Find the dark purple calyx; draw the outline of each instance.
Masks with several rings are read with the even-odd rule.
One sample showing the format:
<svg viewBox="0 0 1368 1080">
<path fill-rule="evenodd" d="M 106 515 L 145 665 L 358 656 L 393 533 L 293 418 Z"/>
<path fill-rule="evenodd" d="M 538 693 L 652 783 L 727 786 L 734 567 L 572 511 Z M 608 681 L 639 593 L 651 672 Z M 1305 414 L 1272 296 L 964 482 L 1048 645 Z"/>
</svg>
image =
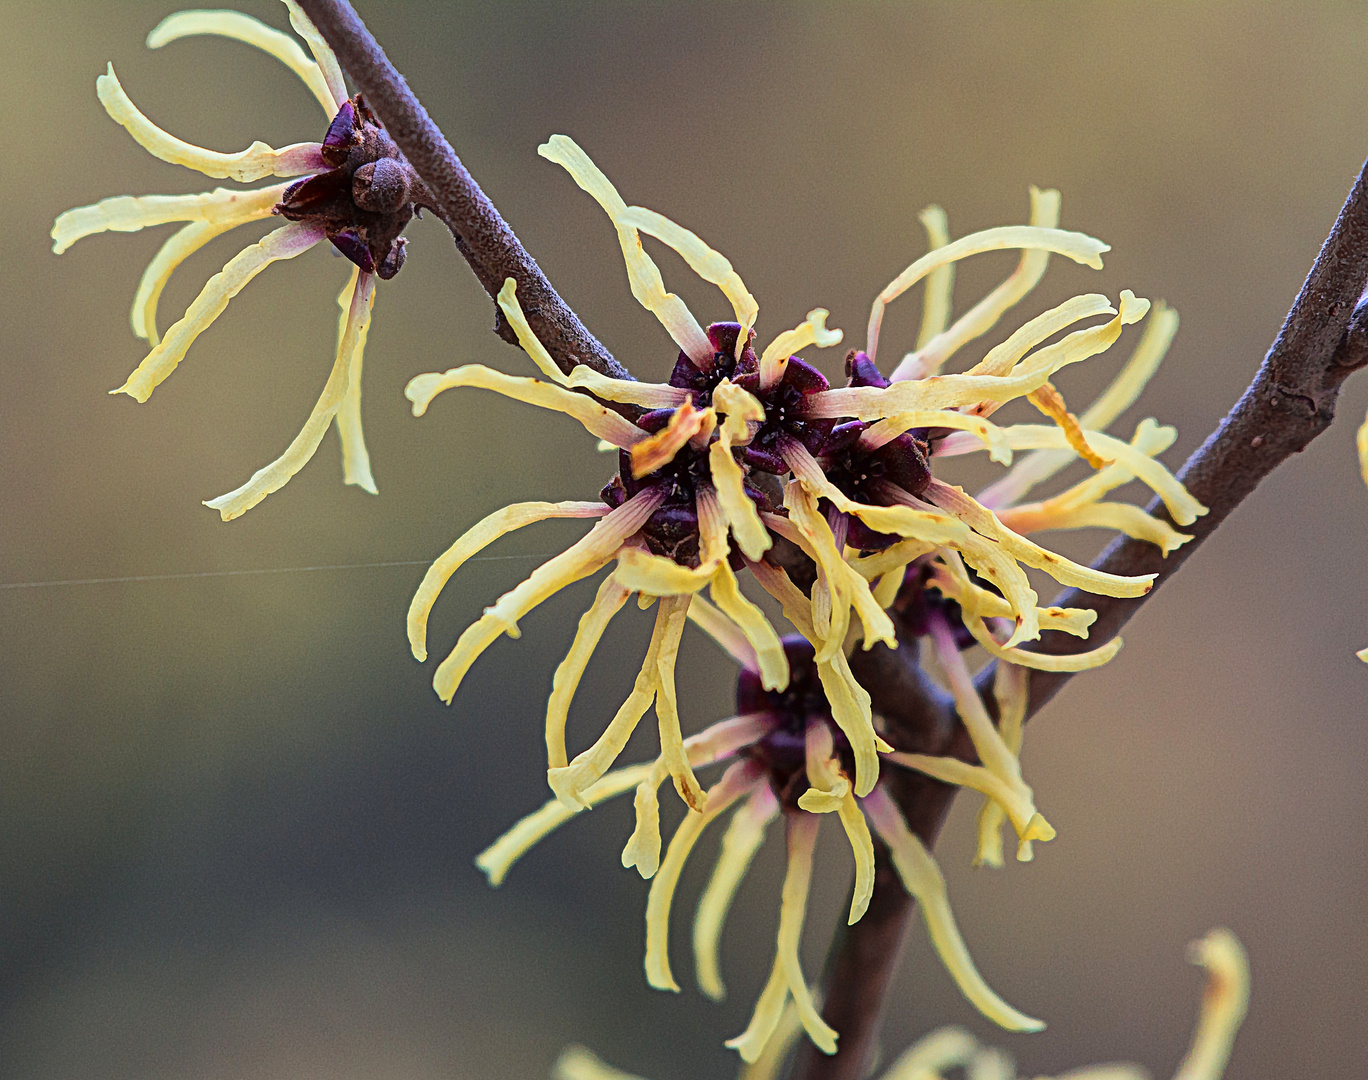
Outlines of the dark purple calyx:
<svg viewBox="0 0 1368 1080">
<path fill-rule="evenodd" d="M 736 700 L 738 714 L 765 714 L 773 721 L 770 730 L 746 751 L 751 758 L 762 763 L 767 770 L 772 788 L 784 807 L 796 808 L 798 798 L 809 788 L 806 773 L 806 734 L 811 724 L 824 723 L 830 727 L 836 752 L 847 775 L 854 776 L 854 760 L 848 741 L 833 720 L 829 703 L 818 674 L 813 646 L 801 636 L 789 635 L 782 642 L 790 670 L 790 683 L 784 691 L 765 690 L 757 674 L 743 670 L 738 679 Z"/>
<path fill-rule="evenodd" d="M 960 604 L 929 585 L 930 567 L 925 557 L 909 565 L 892 608 L 910 635 L 920 637 L 930 633 L 931 619 L 936 615 L 943 617 L 952 630 L 956 645 L 961 651 L 975 644 L 973 636 L 964 624 Z M 990 583 L 983 582 L 986 587 L 991 587 Z"/>
<path fill-rule="evenodd" d="M 425 186 L 359 94 L 341 105 L 322 142 L 321 156 L 330 169 L 289 186 L 273 212 L 289 220 L 319 225 L 339 252 L 364 271 L 389 280 L 404 265 L 406 240 L 401 234 L 418 209 L 432 203 Z"/>
</svg>

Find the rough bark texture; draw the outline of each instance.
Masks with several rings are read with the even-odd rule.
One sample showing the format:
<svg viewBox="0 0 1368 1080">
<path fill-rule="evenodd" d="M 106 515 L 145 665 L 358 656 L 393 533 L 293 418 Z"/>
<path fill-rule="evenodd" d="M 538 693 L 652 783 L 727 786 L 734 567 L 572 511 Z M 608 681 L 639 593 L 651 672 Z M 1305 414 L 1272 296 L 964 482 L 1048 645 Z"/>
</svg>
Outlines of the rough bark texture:
<svg viewBox="0 0 1368 1080">
<path fill-rule="evenodd" d="M 1210 512 L 1187 530 L 1195 538 L 1165 560 L 1153 545 L 1123 538 L 1106 549 L 1093 566 L 1115 574 L 1157 573 L 1156 587 L 1170 577 L 1267 474 L 1329 427 L 1343 378 L 1368 362 L 1368 303 L 1356 308 L 1368 277 L 1368 178 L 1361 171 L 1333 228 L 1252 384 L 1212 434 L 1177 475 Z M 519 281 L 519 296 L 535 331 L 563 369 L 582 363 L 618 377 L 631 378 L 564 304 L 463 165 L 346 0 L 299 0 L 433 194 L 437 209 L 484 287 L 493 297 L 508 275 Z M 826 966 L 824 1016 L 840 1033 L 838 1053 L 826 1057 L 804 1042 L 791 1075 L 799 1080 L 863 1080 L 872 1062 L 887 995 L 913 906 L 880 849 L 873 897 L 864 919 L 836 935 Z M 921 673 L 914 646 L 879 648 L 851 656 L 852 667 L 888 724 L 889 738 L 902 748 L 974 759 L 973 749 L 946 696 Z M 884 779 L 915 833 L 932 845 L 953 799 L 956 789 L 907 770 L 889 770 Z M 1093 608 L 1099 614 L 1088 642 L 1064 637 L 1063 650 L 1088 648 L 1114 635 L 1147 598 L 1119 599 L 1067 589 L 1053 603 Z M 1070 675 L 1033 672 L 1029 713 L 1036 713 L 1064 684 Z M 979 685 L 991 707 L 991 667 L 980 676 Z M 496 328 L 507 341 L 516 340 L 501 318 Z M 1156 499 L 1150 512 L 1163 513 Z"/>
</svg>

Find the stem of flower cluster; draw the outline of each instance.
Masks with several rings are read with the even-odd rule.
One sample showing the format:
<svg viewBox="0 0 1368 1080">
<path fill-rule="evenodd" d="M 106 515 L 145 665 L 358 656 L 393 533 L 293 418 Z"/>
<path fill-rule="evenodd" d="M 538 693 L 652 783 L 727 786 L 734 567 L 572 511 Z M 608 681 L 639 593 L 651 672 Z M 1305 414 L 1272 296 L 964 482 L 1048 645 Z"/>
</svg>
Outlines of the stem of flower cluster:
<svg viewBox="0 0 1368 1080">
<path fill-rule="evenodd" d="M 1177 475 L 1210 512 L 1186 529 L 1194 538 L 1165 559 L 1152 543 L 1122 538 L 1108 547 L 1092 565 L 1113 574 L 1156 574 L 1155 588 L 1170 577 L 1263 478 L 1330 426 L 1340 386 L 1347 375 L 1368 363 L 1368 301 L 1359 304 L 1368 276 L 1368 163 L 1360 173 L 1299 294 L 1249 388 Z M 565 371 L 581 362 L 614 377 L 631 378 L 552 288 L 346 0 L 298 0 L 431 192 L 462 253 L 492 298 L 511 275 L 534 331 Z M 874 895 L 862 921 L 837 933 L 826 965 L 824 1018 L 841 1033 L 837 1053 L 828 1057 L 806 1043 L 796 1056 L 792 1080 L 863 1080 L 871 1065 L 887 996 L 913 905 L 879 848 Z M 888 724 L 890 738 L 903 749 L 975 759 L 973 748 L 945 696 L 923 676 L 913 647 L 879 648 L 851 656 L 852 667 Z M 929 846 L 934 842 L 957 789 L 906 770 L 890 770 L 885 780 L 913 831 Z M 1062 652 L 1089 647 L 1114 635 L 1148 598 L 1121 599 L 1068 590 L 1055 599 L 1055 605 L 1093 608 L 1098 614 L 1087 643 L 1066 638 Z M 1029 715 L 1043 707 L 1071 676 L 1067 673 L 1032 672 Z M 992 666 L 978 680 L 991 709 Z M 500 316 L 496 331 L 512 343 L 515 337 Z M 1164 513 L 1156 499 L 1149 512 Z"/>
</svg>

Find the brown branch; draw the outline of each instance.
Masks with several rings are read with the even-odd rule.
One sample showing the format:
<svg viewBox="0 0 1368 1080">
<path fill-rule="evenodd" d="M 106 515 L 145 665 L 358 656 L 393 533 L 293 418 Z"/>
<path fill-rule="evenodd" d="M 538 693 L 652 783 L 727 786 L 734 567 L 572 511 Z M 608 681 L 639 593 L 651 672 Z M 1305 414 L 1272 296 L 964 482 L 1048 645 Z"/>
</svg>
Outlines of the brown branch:
<svg viewBox="0 0 1368 1080">
<path fill-rule="evenodd" d="M 1123 537 L 1112 544 L 1095 560 L 1094 568 L 1117 574 L 1156 574 L 1155 588 L 1167 580 L 1264 477 L 1330 426 L 1340 385 L 1349 373 L 1368 364 L 1368 299 L 1358 305 L 1368 278 L 1368 162 L 1364 165 L 1299 294 L 1254 379 L 1216 431 L 1191 456 L 1177 475 L 1210 512 L 1185 530 L 1194 538 L 1166 559 L 1153 544 Z M 882 860 L 866 918 L 836 935 L 828 958 L 823 1017 L 841 1033 L 836 1055 L 825 1056 L 808 1043 L 798 1052 L 792 1080 L 863 1080 L 873 1060 L 886 994 L 899 958 L 901 936 L 914 904 Z M 891 737 L 937 741 L 945 722 L 935 692 L 913 682 L 887 648 L 852 655 L 852 661 L 885 654 L 879 661 L 862 660 L 856 672 L 878 711 L 890 721 Z M 929 846 L 933 844 L 956 790 L 923 778 L 910 784 L 903 770 L 890 770 L 884 775 L 912 829 Z M 1148 598 L 1120 599 L 1069 589 L 1053 600 L 1055 605 L 1089 607 L 1099 613 L 1088 643 L 1067 639 L 1061 652 L 1080 651 L 1112 637 Z M 1029 716 L 1043 708 L 1071 675 L 1034 671 L 1030 683 Z M 972 747 L 961 724 L 937 751 L 975 761 Z M 978 678 L 979 691 L 987 697 L 993 672 L 991 664 Z M 1162 505 L 1155 499 L 1149 512 L 1162 513 Z"/>
<path fill-rule="evenodd" d="M 300 5 L 333 49 L 341 64 L 433 195 L 433 209 L 451 231 L 457 246 L 487 293 L 494 298 L 509 276 L 517 280 L 519 301 L 533 330 L 560 367 L 567 372 L 579 363 L 616 378 L 632 378 L 585 326 L 552 287 L 536 263 L 460 161 L 457 154 L 347 0 L 299 0 Z M 515 334 L 496 307 L 495 333 L 511 344 L 518 344 Z"/>
</svg>

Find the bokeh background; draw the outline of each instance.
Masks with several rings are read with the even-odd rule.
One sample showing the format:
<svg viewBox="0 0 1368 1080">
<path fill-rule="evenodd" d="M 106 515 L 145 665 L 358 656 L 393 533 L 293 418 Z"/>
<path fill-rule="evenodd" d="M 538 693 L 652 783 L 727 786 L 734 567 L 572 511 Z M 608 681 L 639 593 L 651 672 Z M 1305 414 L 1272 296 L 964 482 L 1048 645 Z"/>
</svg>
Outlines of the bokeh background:
<svg viewBox="0 0 1368 1080">
<path fill-rule="evenodd" d="M 519 498 L 591 498 L 610 470 L 575 424 L 490 396 L 448 394 L 416 421 L 401 393 L 411 375 L 476 360 L 527 372 L 526 360 L 488 332 L 493 310 L 437 222 L 414 223 L 408 266 L 377 300 L 363 406 L 380 496 L 342 487 L 334 435 L 290 486 L 229 526 L 199 502 L 235 487 L 294 437 L 327 374 L 345 265 L 319 250 L 258 277 L 146 405 L 106 395 L 144 355 L 127 322 L 138 275 L 167 232 L 89 238 L 58 260 L 46 235 L 57 212 L 113 194 L 193 191 L 212 185 L 144 154 L 98 108 L 92 82 L 110 59 L 140 107 L 179 135 L 223 149 L 320 137 L 318 109 L 288 71 L 246 46 L 203 38 L 148 52 L 142 38 L 174 4 L 5 0 L 6 60 L 0 67 L 0 212 L 8 254 L 0 326 L 0 1075 L 47 1078 L 541 1077 L 569 1040 L 657 1080 L 732 1076 L 723 1038 L 742 1030 L 770 959 L 781 867 L 773 844 L 743 889 L 724 943 L 731 999 L 713 1007 L 691 987 L 687 926 L 716 836 L 685 874 L 676 920 L 680 997 L 649 991 L 640 970 L 646 884 L 617 864 L 630 807 L 613 805 L 570 824 L 491 891 L 471 863 L 476 851 L 545 798 L 540 709 L 591 584 L 581 584 L 525 620 L 523 640 L 494 646 L 447 709 L 407 651 L 402 618 L 425 561 L 486 512 Z M 1183 324 L 1168 362 L 1123 427 L 1148 414 L 1179 425 L 1174 467 L 1217 422 L 1255 370 L 1368 148 L 1368 6 L 1358 5 L 367 3 L 358 6 L 482 184 L 587 324 L 640 375 L 664 376 L 672 355 L 662 331 L 631 301 L 611 231 L 590 201 L 534 150 L 550 132 L 572 133 L 633 200 L 668 213 L 726 251 L 761 302 L 764 339 L 821 303 L 858 344 L 872 294 L 925 247 L 916 211 L 940 201 L 956 233 L 1024 219 L 1028 183 L 1062 188 L 1064 222 L 1112 243 L 1102 275 L 1057 260 L 1028 313 L 1078 291 L 1131 289 L 1177 306 Z M 1071 685 L 1029 728 L 1026 769 L 1060 835 L 1030 866 L 971 872 L 973 800 L 961 800 L 939 847 L 962 928 L 990 983 L 1051 1026 L 1039 1036 L 998 1035 L 961 1000 L 914 926 L 889 1012 L 887 1055 L 935 1025 L 957 1021 L 1011 1049 L 1026 1075 L 1123 1058 L 1168 1076 L 1186 1045 L 1201 986 L 1183 946 L 1215 924 L 1234 927 L 1253 957 L 1254 1001 L 1228 1076 L 1360 1077 L 1368 948 L 1364 705 L 1368 672 L 1352 653 L 1368 641 L 1367 495 L 1356 475 L 1352 430 L 1368 404 L 1368 376 L 1349 380 L 1339 425 L 1273 476 L 1130 625 L 1118 660 Z M 549 523 L 514 536 L 456 576 L 434 612 L 436 656 L 467 621 L 581 528 Z M 645 617 L 633 610 L 610 631 L 572 713 L 572 738 L 584 746 L 627 689 L 644 646 Z M 724 657 L 691 635 L 681 665 L 688 726 L 727 714 L 733 675 Z M 828 830 L 804 948 L 813 975 L 845 897 L 850 857 Z M 190 260 L 162 300 L 167 325 L 245 238 L 238 232 Z M 960 311 L 1012 265 L 1008 254 L 964 265 Z M 919 313 L 915 296 L 890 309 L 885 356 L 911 345 Z M 1112 373 L 1125 347 L 1061 380 L 1078 404 Z M 664 273 L 706 321 L 724 311 L 669 255 Z M 38 587 L 21 583 L 232 570 L 281 573 Z M 241 8 L 285 27 L 283 7 L 243 0 Z M 1088 556 L 1104 538 L 1079 535 L 1062 546 Z M 288 569 L 383 561 L 409 565 L 347 570 Z"/>
</svg>

